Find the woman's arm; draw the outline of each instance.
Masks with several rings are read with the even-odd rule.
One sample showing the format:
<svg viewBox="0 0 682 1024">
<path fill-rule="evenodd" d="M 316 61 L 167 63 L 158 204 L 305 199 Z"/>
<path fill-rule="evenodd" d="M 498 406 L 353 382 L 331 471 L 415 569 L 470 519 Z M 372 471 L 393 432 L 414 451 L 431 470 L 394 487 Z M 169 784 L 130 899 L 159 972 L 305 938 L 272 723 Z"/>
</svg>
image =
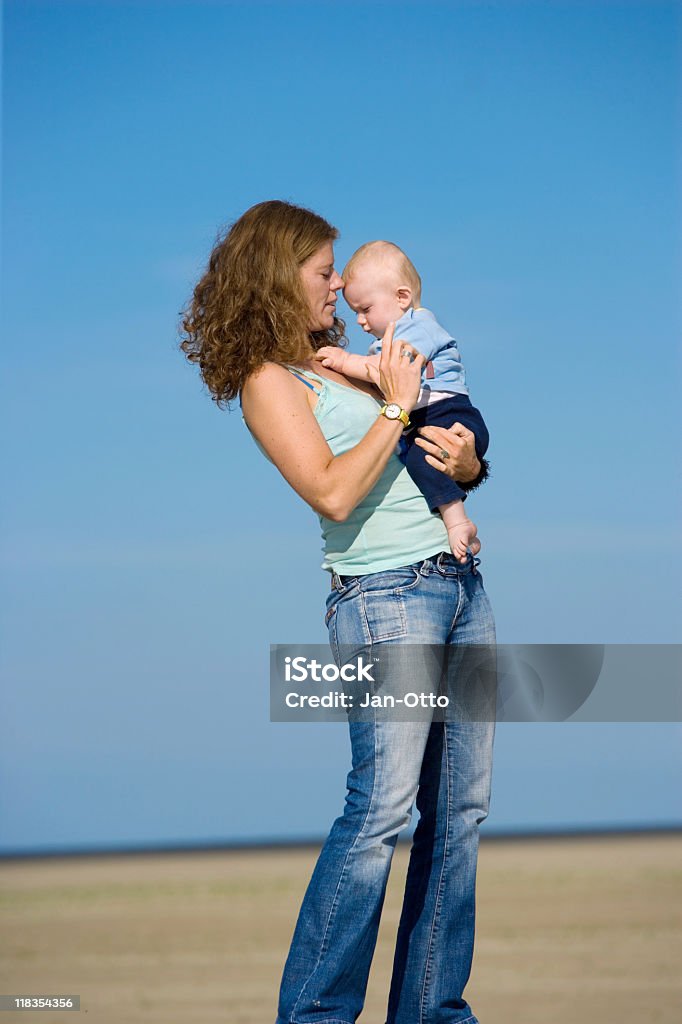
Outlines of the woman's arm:
<svg viewBox="0 0 682 1024">
<path fill-rule="evenodd" d="M 275 364 L 266 364 L 249 378 L 242 391 L 242 412 L 250 429 L 290 485 L 316 512 L 334 521 L 343 522 L 378 481 L 395 447 L 403 428 L 401 420 L 391 421 L 379 415 L 362 440 L 347 452 L 334 456 L 326 441 L 307 399 L 307 391 L 285 368 Z M 381 386 L 387 402 L 395 402 L 410 412 L 418 396 L 423 357 L 417 355 L 413 360 L 399 356 L 405 344 L 392 343 L 392 333 L 382 350 L 380 366 Z"/>
</svg>

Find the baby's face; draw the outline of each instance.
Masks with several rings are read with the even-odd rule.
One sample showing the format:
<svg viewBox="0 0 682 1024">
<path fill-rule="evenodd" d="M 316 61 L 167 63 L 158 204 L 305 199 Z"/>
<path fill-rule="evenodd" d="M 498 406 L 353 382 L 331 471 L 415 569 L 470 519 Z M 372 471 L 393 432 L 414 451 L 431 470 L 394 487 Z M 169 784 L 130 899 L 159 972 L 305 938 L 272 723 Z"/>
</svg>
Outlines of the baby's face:
<svg viewBox="0 0 682 1024">
<path fill-rule="evenodd" d="M 384 268 L 376 268 L 369 264 L 363 264 L 355 270 L 351 279 L 344 288 L 344 299 L 356 314 L 358 324 L 364 331 L 373 335 L 377 338 L 383 337 L 389 322 L 398 320 L 405 311 L 398 299 L 398 288 Z"/>
</svg>

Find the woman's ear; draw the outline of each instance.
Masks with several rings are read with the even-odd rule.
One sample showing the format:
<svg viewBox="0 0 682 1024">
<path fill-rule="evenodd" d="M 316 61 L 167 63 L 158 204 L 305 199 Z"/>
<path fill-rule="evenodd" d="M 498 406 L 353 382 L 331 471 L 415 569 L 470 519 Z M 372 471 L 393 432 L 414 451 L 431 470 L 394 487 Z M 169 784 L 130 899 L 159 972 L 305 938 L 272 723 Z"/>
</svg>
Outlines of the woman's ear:
<svg viewBox="0 0 682 1024">
<path fill-rule="evenodd" d="M 412 290 L 406 286 L 400 286 L 397 290 L 397 300 L 400 307 L 404 312 L 412 306 L 413 300 Z"/>
</svg>

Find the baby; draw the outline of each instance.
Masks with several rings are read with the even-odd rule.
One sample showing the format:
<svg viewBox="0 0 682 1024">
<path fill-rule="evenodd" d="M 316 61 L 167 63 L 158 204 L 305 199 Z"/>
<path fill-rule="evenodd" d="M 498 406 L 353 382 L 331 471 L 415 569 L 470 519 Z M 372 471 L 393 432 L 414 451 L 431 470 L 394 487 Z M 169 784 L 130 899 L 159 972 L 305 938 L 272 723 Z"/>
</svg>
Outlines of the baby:
<svg viewBox="0 0 682 1024">
<path fill-rule="evenodd" d="M 412 263 L 399 247 L 385 240 L 365 243 L 354 253 L 343 272 L 344 296 L 364 331 L 375 336 L 367 356 L 356 355 L 334 346 L 321 347 L 315 355 L 323 365 L 353 378 L 376 380 L 381 350 L 381 340 L 389 323 L 395 322 L 394 338 L 408 342 L 426 358 L 418 400 L 410 414 L 410 426 L 403 435 L 400 456 L 412 478 L 425 496 L 431 510 L 440 512 L 446 527 L 452 554 L 464 563 L 469 547 L 475 555 L 480 548 L 475 526 L 467 517 L 463 504 L 465 493 L 457 483 L 427 463 L 424 450 L 414 443 L 418 428 L 425 425 L 449 427 L 456 421 L 473 431 L 478 459 L 482 460 L 488 447 L 489 435 L 481 414 L 469 401 L 464 370 L 455 340 L 440 326 L 431 312 L 420 306 L 421 280 Z"/>
</svg>

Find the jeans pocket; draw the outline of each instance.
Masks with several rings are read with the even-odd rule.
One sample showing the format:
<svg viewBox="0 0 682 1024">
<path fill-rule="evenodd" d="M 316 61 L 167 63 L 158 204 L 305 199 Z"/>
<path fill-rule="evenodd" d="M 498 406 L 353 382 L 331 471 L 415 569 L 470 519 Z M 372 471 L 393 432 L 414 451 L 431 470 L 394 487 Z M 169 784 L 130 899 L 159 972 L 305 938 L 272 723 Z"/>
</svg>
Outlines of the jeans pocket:
<svg viewBox="0 0 682 1024">
<path fill-rule="evenodd" d="M 386 570 L 361 578 L 360 589 L 365 594 L 399 594 L 417 587 L 423 578 L 415 564 L 397 569 Z"/>
<path fill-rule="evenodd" d="M 400 590 L 396 590 L 363 592 L 362 596 L 364 616 L 372 642 L 379 642 L 407 636 L 407 617 L 404 599 Z"/>
<path fill-rule="evenodd" d="M 362 580 L 360 589 L 362 598 L 363 614 L 367 630 L 372 642 L 378 642 L 396 639 L 407 636 L 408 630 L 405 596 L 416 589 L 424 579 L 416 564 L 380 572 L 366 577 Z"/>
</svg>

